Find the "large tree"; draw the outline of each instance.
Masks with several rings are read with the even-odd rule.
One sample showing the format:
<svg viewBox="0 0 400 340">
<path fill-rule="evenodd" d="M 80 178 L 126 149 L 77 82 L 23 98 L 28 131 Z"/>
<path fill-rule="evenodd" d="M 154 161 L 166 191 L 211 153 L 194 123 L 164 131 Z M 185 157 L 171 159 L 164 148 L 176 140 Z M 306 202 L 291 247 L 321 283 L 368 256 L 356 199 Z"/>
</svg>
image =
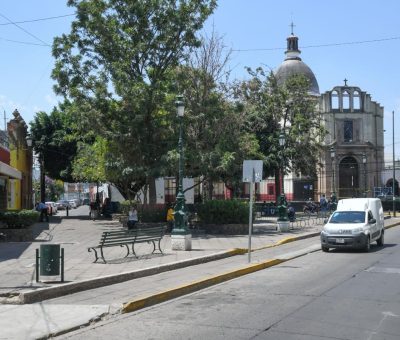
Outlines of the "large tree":
<svg viewBox="0 0 400 340">
<path fill-rule="evenodd" d="M 289 78 L 283 85 L 279 86 L 273 73 L 266 74 L 261 67 L 254 71 L 249 69 L 251 79 L 236 84 L 235 93 L 237 100 L 243 104 L 243 109 L 247 117 L 247 129 L 256 135 L 263 156 L 265 176 L 275 175 L 277 187 L 279 187 L 279 171 L 282 166 L 285 172 L 291 171 L 304 176 L 316 177 L 316 166 L 321 148 L 322 137 L 325 131 L 321 123 L 317 107 L 317 99 L 308 93 L 309 82 L 304 76 L 296 75 Z M 279 145 L 279 136 L 283 133 L 287 142 L 282 149 Z"/>
<path fill-rule="evenodd" d="M 227 91 L 230 71 L 228 66 L 230 58 L 230 50 L 225 47 L 222 37 L 213 30 L 209 36 L 203 36 L 201 46 L 193 51 L 187 63 L 177 69 L 177 86 L 184 91 L 186 106 L 185 124 L 186 142 L 186 164 L 185 168 L 188 175 L 200 178 L 208 190 L 202 191 L 206 198 L 212 199 L 213 183 L 222 180 L 235 191 L 244 158 L 253 157 L 257 150 L 257 143 L 251 143 L 251 138 L 244 129 L 244 116 L 234 103 L 229 100 Z M 176 159 L 176 153 L 170 153 L 172 159 Z"/>
<path fill-rule="evenodd" d="M 30 123 L 31 127 L 30 129 L 33 140 L 33 146 L 43 163 L 46 175 L 53 179 L 58 179 L 69 182 L 73 182 L 72 169 L 72 163 L 76 155 L 77 143 L 74 132 L 74 123 L 71 115 L 66 113 L 64 105 L 62 108 L 54 108 L 50 115 L 42 111 L 37 113 L 33 121 Z"/>
<path fill-rule="evenodd" d="M 108 150 L 112 152 L 111 166 L 121 174 L 128 174 L 134 189 L 150 182 L 152 178 L 161 174 L 162 158 L 171 147 L 170 124 L 174 98 L 176 93 L 171 93 L 171 72 L 194 47 L 198 47 L 200 42 L 195 36 L 216 6 L 216 0 L 141 0 L 69 0 L 68 5 L 76 9 L 76 19 L 72 24 L 70 33 L 56 38 L 53 47 L 53 54 L 56 59 L 56 65 L 53 71 L 53 77 L 57 82 L 55 90 L 78 105 L 80 109 L 77 118 L 83 133 L 91 131 L 107 140 Z"/>
</svg>

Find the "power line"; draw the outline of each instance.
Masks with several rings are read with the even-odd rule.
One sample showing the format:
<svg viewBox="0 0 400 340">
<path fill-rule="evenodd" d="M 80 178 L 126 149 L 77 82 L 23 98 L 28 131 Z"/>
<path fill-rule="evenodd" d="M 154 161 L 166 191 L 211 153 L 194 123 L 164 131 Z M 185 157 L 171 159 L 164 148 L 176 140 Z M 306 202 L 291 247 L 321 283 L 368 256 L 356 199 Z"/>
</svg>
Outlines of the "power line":
<svg viewBox="0 0 400 340">
<path fill-rule="evenodd" d="M 21 41 L 16 40 L 8 39 L 1 37 L 0 36 L 0 40 L 6 41 L 9 42 L 23 44 L 28 45 L 41 46 L 46 47 L 50 47 L 50 45 L 41 43 L 43 44 Z"/>
<path fill-rule="evenodd" d="M 393 37 L 377 39 L 346 42 L 332 43 L 324 44 L 312 45 L 304 46 L 300 46 L 301 49 L 310 48 L 330 47 L 335 46 L 351 45 L 362 44 L 379 42 L 395 40 L 399 40 L 400 36 L 397 36 Z M 232 49 L 232 51 L 239 52 L 263 51 L 283 50 L 287 49 L 282 47 L 277 47 L 275 48 L 261 48 L 239 49 Z"/>
<path fill-rule="evenodd" d="M 4 15 L 0 13 L 0 16 L 4 18 L 11 24 L 15 26 L 21 30 L 35 39 L 39 41 L 46 46 L 50 46 L 49 44 L 45 42 L 41 39 L 36 36 L 14 22 Z"/>
<path fill-rule="evenodd" d="M 12 22 L 4 23 L 0 23 L 0 26 L 4 26 L 16 24 L 20 24 L 27 23 L 43 21 L 51 20 L 61 18 L 73 16 L 75 16 L 75 14 L 68 14 L 64 15 L 56 16 L 41 18 L 37 19 L 33 19 L 29 20 Z"/>
</svg>

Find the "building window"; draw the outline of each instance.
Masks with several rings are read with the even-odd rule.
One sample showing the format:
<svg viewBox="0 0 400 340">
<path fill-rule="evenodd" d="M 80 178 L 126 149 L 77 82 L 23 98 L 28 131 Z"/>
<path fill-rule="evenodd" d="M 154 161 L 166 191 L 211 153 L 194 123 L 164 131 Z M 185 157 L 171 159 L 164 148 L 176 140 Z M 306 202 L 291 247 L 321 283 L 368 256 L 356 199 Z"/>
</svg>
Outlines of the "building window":
<svg viewBox="0 0 400 340">
<path fill-rule="evenodd" d="M 343 110 L 350 110 L 350 95 L 348 91 L 344 91 L 342 96 L 343 104 Z"/>
<path fill-rule="evenodd" d="M 361 101 L 360 92 L 356 91 L 354 91 L 353 96 L 353 109 L 356 110 L 360 110 L 361 108 Z"/>
<path fill-rule="evenodd" d="M 339 109 L 339 99 L 338 92 L 336 91 L 332 91 L 331 96 L 331 101 L 332 109 L 336 110 Z"/>
<path fill-rule="evenodd" d="M 347 121 L 344 121 L 344 141 L 347 142 L 352 142 L 353 138 L 353 121 L 349 120 L 345 120 Z"/>
<path fill-rule="evenodd" d="M 272 184 L 270 184 L 267 186 L 268 190 L 268 195 L 273 195 L 275 194 L 274 189 L 274 185 Z"/>
</svg>

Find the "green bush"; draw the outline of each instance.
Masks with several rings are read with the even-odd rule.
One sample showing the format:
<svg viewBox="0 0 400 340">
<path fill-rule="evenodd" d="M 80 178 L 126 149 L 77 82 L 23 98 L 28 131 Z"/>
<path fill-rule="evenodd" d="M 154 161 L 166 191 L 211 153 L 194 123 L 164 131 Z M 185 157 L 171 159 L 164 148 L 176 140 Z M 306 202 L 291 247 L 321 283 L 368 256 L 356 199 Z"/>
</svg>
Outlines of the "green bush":
<svg viewBox="0 0 400 340">
<path fill-rule="evenodd" d="M 207 224 L 241 224 L 248 223 L 249 219 L 249 204 L 247 201 L 231 200 L 210 200 L 212 201 L 207 201 L 197 206 L 198 217 L 202 223 Z"/>
<path fill-rule="evenodd" d="M 27 227 L 33 224 L 38 221 L 39 217 L 39 212 L 32 210 L 22 210 L 20 211 L 6 211 L 1 213 L 0 216 L 0 220 L 6 223 L 8 229 L 9 228 L 22 228 Z"/>
</svg>

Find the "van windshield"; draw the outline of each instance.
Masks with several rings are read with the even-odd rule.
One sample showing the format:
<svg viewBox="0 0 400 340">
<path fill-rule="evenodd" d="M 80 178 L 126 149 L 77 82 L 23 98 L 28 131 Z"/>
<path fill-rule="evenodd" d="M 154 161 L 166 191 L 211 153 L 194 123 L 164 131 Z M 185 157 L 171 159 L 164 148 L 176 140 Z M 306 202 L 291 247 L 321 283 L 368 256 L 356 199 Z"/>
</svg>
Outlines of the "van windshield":
<svg viewBox="0 0 400 340">
<path fill-rule="evenodd" d="M 329 222 L 330 223 L 364 223 L 365 221 L 365 212 L 361 211 L 338 211 L 334 212 Z"/>
</svg>

